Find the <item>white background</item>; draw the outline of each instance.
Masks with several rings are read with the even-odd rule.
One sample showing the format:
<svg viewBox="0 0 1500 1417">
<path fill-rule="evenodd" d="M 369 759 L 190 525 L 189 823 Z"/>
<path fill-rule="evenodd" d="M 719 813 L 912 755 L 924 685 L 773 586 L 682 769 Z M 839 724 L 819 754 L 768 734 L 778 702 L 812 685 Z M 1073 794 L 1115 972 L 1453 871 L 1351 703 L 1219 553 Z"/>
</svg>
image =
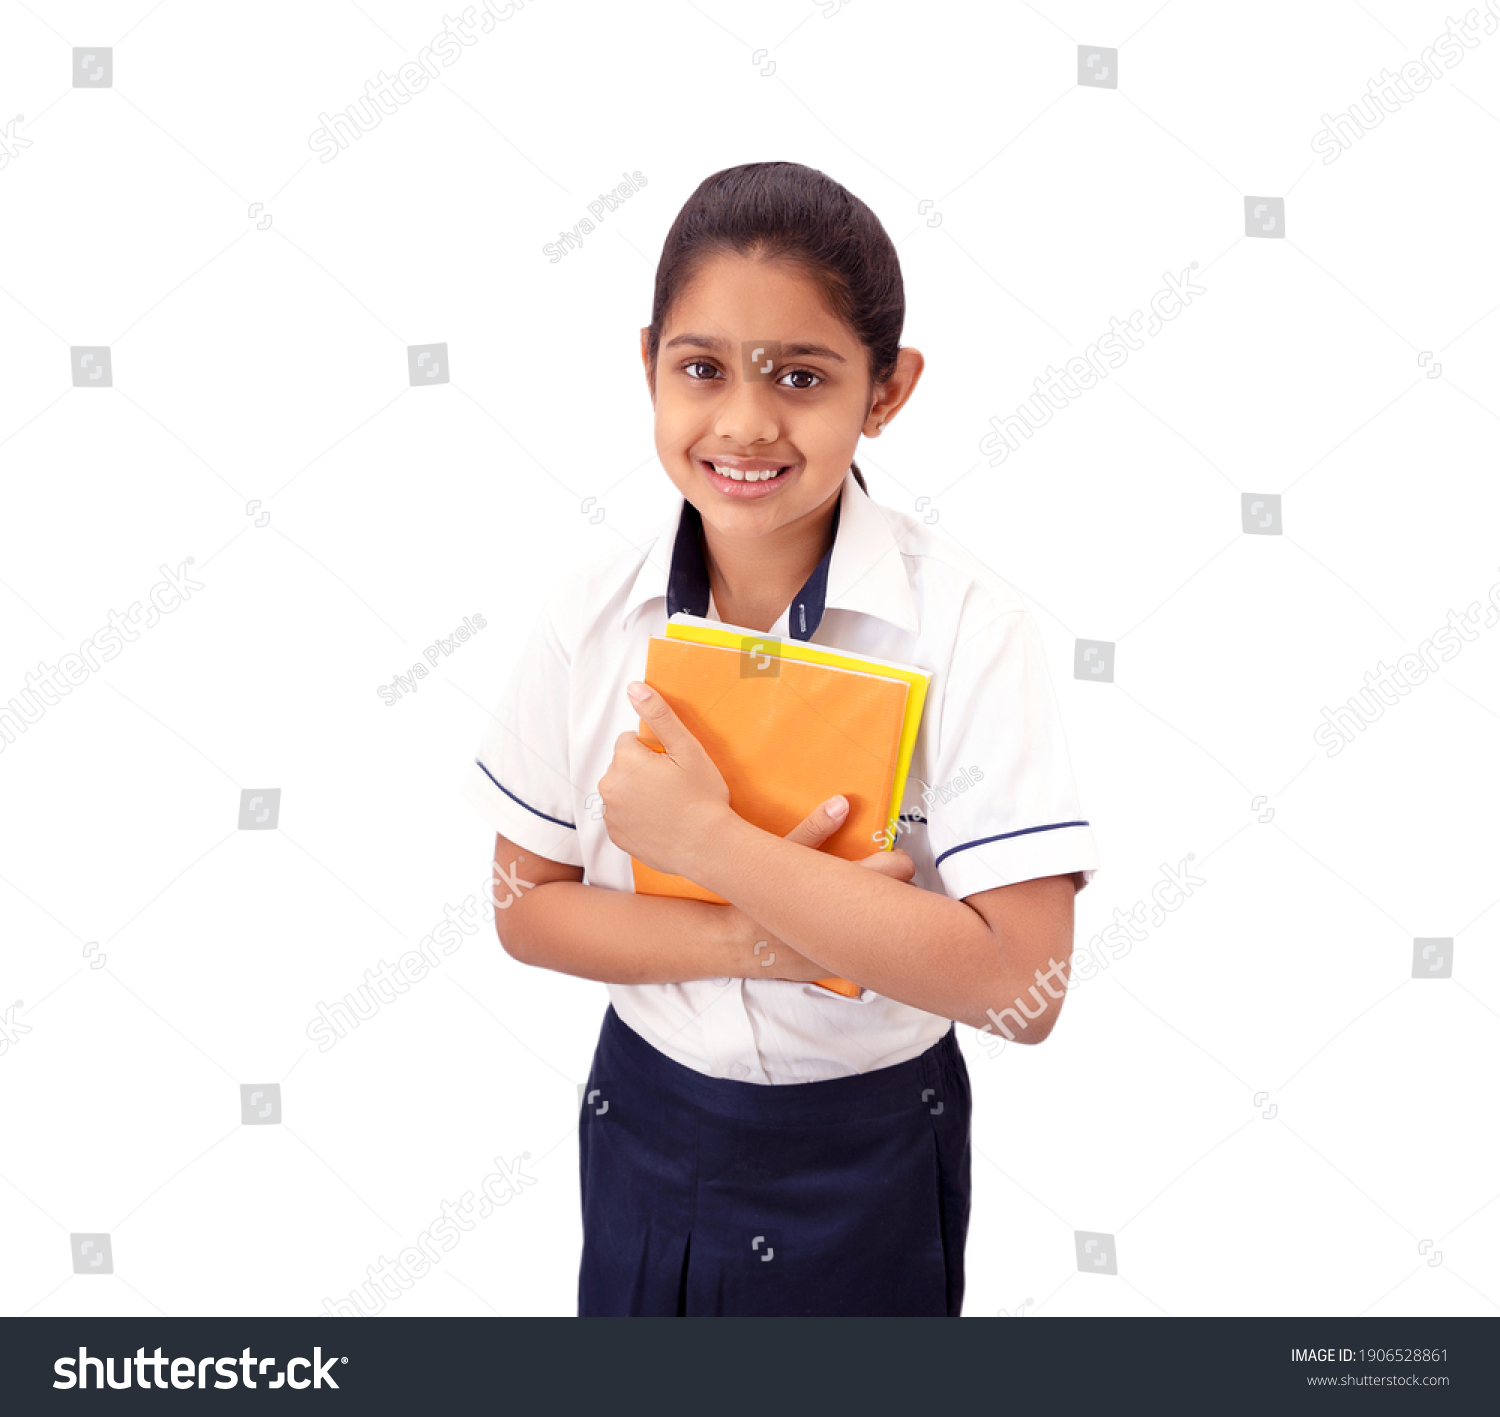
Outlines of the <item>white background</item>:
<svg viewBox="0 0 1500 1417">
<path fill-rule="evenodd" d="M 676 496 L 656 461 L 637 344 L 666 227 L 703 176 L 739 162 L 788 157 L 828 171 L 873 207 L 900 246 L 913 343 L 929 361 L 917 398 L 861 461 L 876 500 L 925 515 L 1023 592 L 1043 631 L 1103 869 L 1078 901 L 1081 945 L 1191 852 L 1206 884 L 1104 975 L 1078 987 L 1048 1043 L 989 1055 L 961 1028 L 975 1090 L 974 1201 L 965 1314 L 1494 1314 L 1500 1305 L 1500 1177 L 1492 1114 L 1500 1041 L 1495 798 L 1500 765 L 1500 628 L 1490 628 L 1332 758 L 1311 737 L 1330 708 L 1500 582 L 1496 218 L 1500 31 L 1327 165 L 1310 146 L 1323 121 L 1444 33 L 1443 4 L 1162 4 L 619 3 L 528 0 L 396 112 L 323 164 L 308 135 L 443 29 L 437 4 L 6 4 L 0 7 L 0 126 L 22 113 L 0 189 L 0 704 L 191 555 L 203 587 L 0 752 L 0 1006 L 21 1026 L 0 1059 L 0 1311 L 15 1314 L 315 1314 L 523 1151 L 536 1182 L 484 1221 L 386 1313 L 572 1314 L 579 1252 L 575 1111 L 605 1003 L 604 987 L 518 966 L 485 931 L 326 1054 L 304 1032 L 318 1002 L 346 995 L 483 887 L 493 837 L 457 789 L 552 577 L 643 536 Z M 996 468 L 978 452 L 991 420 L 1195 260 L 1204 295 Z M 375 691 L 477 611 L 489 624 L 391 708 Z M 541 251 L 629 171 L 648 182 L 561 261 Z M 281 1081 L 282 1124 L 241 1126 L 239 1084 Z M 1242 534 L 1240 493 L 1282 493 L 1284 536 Z M 109 1233 L 114 1275 L 73 1276 L 69 1233 Z M 406 345 L 447 342 L 451 383 L 411 388 Z M 1118 1277 L 1078 1272 L 1073 1231 L 1116 1235 Z M 237 831 L 241 788 L 281 788 L 277 830 Z M 113 47 L 112 88 L 71 87 L 72 46 Z M 1244 196 L 1285 197 L 1286 238 L 1246 238 Z M 1078 44 L 1118 47 L 1118 89 L 1078 85 Z M 1077 637 L 1117 644 L 1112 685 L 1072 677 Z M 1452 979 L 1412 978 L 1413 937 L 1453 938 Z M 110 346 L 113 387 L 72 387 L 72 345 Z"/>
</svg>

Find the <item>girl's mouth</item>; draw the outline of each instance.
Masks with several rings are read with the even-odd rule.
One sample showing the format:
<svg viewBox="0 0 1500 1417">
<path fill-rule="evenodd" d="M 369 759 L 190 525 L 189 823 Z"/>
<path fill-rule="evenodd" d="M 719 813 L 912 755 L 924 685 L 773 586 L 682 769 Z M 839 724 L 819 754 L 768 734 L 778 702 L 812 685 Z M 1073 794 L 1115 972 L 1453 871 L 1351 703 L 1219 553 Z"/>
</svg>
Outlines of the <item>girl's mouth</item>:
<svg viewBox="0 0 1500 1417">
<path fill-rule="evenodd" d="M 767 462 L 715 463 L 709 460 L 699 459 L 699 465 L 710 484 L 724 495 L 741 499 L 758 499 L 772 494 L 787 480 L 795 465 L 778 466 Z"/>
</svg>

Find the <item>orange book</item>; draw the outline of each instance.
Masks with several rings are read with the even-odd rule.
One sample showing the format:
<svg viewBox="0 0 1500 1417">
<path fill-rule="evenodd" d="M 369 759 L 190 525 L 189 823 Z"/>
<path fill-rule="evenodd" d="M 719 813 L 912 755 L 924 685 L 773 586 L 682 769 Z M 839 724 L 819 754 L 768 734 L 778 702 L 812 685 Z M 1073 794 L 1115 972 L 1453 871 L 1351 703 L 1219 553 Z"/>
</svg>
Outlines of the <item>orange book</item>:
<svg viewBox="0 0 1500 1417">
<path fill-rule="evenodd" d="M 887 829 L 891 798 L 900 767 L 909 688 L 907 680 L 766 653 L 749 654 L 737 648 L 676 638 L 652 637 L 643 680 L 661 694 L 712 759 L 727 783 L 732 810 L 752 824 L 783 837 L 826 798 L 842 794 L 850 804 L 848 817 L 820 849 L 856 861 L 881 848 L 876 838 Z M 634 885 L 637 893 L 686 897 L 724 905 L 724 898 L 681 876 L 661 873 L 632 857 Z M 841 978 L 814 981 L 849 998 L 859 994 L 859 986 Z M 638 731 L 641 741 L 659 753 L 664 748 L 643 720 Z"/>
</svg>

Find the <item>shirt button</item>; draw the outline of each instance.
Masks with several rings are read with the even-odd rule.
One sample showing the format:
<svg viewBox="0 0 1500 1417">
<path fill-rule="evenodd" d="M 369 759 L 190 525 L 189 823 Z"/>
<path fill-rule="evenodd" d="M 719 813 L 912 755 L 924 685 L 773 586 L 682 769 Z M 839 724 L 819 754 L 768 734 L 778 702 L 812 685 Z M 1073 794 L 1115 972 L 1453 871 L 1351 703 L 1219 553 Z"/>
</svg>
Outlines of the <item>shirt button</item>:
<svg viewBox="0 0 1500 1417">
<path fill-rule="evenodd" d="M 728 986 L 731 982 L 730 977 L 718 977 L 711 980 L 714 985 L 721 987 Z"/>
<path fill-rule="evenodd" d="M 749 1069 L 744 1063 L 736 1062 L 731 1066 L 730 1071 L 731 1076 L 737 1079 L 745 1079 L 749 1074 Z"/>
</svg>

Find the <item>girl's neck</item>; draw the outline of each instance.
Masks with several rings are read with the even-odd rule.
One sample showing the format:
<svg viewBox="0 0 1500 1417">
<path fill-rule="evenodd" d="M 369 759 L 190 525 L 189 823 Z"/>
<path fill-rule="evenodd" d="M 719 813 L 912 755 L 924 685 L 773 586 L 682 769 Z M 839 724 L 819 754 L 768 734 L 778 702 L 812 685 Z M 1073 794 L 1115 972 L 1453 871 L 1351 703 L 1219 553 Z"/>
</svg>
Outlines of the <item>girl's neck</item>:
<svg viewBox="0 0 1500 1417">
<path fill-rule="evenodd" d="M 814 571 L 829 547 L 829 535 L 838 492 L 821 508 L 765 536 L 745 540 L 721 537 L 706 521 L 702 522 L 702 549 L 715 604 L 722 621 L 759 631 L 768 631 Z"/>
</svg>

